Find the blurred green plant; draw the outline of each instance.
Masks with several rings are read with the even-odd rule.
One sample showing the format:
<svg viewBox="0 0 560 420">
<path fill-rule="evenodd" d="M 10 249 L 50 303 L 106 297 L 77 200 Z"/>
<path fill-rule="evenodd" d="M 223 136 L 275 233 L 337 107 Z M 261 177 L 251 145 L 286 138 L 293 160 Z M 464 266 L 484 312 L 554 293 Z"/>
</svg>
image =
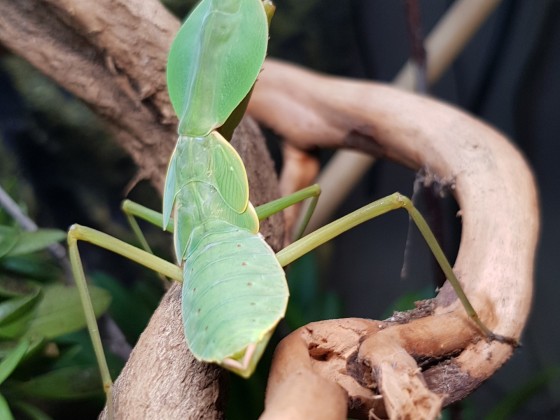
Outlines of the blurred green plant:
<svg viewBox="0 0 560 420">
<path fill-rule="evenodd" d="M 66 232 L 54 229 L 22 230 L 14 219 L 0 206 L 0 419 L 23 418 L 39 419 L 54 418 L 74 418 L 72 407 L 80 403 L 80 418 L 96 418 L 104 403 L 101 381 L 91 343 L 85 329 L 85 318 L 77 290 L 64 284 L 69 282 L 60 260 L 45 251 L 66 238 Z M 110 369 L 116 377 L 123 365 L 130 347 L 128 343 L 135 343 L 157 305 L 162 292 L 161 284 L 157 280 L 137 282 L 126 288 L 108 274 L 97 273 L 91 277 L 96 286 L 89 287 L 97 318 L 107 312 L 111 303 L 111 317 L 115 320 L 124 338 L 108 334 L 113 345 L 119 338 L 127 350 L 108 355 Z M 9 186 L 11 195 L 20 198 L 22 185 L 15 172 L 7 173 L 0 170 L 0 180 Z M 9 154 L 0 148 L 0 160 L 10 161 Z M 17 217 L 20 223 L 24 212 L 20 206 Z M 6 206 L 5 195 L 1 202 Z"/>
<path fill-rule="evenodd" d="M 71 335 L 85 326 L 85 320 L 76 288 L 61 284 L 61 271 L 44 251 L 48 246 L 66 239 L 66 232 L 52 229 L 42 229 L 32 232 L 25 232 L 15 225 L 1 224 L 0 230 L 0 418 L 5 419 L 26 417 L 35 419 L 46 418 L 44 401 L 57 401 L 99 397 L 100 380 L 96 371 L 94 359 L 83 355 L 84 342 L 80 343 L 79 338 Z M 110 295 L 103 289 L 94 286 L 91 290 L 97 317 L 106 312 L 110 302 Z"/>
</svg>

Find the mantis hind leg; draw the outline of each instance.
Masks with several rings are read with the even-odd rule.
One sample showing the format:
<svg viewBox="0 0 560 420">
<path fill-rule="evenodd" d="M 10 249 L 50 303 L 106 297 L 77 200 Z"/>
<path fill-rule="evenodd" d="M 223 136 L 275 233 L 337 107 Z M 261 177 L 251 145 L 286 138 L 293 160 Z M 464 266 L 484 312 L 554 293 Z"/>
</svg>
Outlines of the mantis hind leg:
<svg viewBox="0 0 560 420">
<path fill-rule="evenodd" d="M 88 242 L 123 256 L 177 281 L 182 281 L 182 272 L 181 268 L 140 249 L 101 232 L 79 225 L 74 225 L 69 229 L 68 236 L 69 255 L 73 273 L 84 310 L 88 329 L 93 346 L 107 398 L 107 409 L 110 417 L 112 412 L 112 382 L 105 356 L 86 280 L 77 244 L 79 240 Z"/>
<path fill-rule="evenodd" d="M 385 213 L 401 208 L 405 209 L 418 228 L 441 268 L 457 295 L 468 315 L 478 327 L 489 339 L 516 345 L 516 340 L 493 333 L 481 320 L 470 302 L 453 271 L 451 266 L 426 221 L 408 198 L 397 192 L 389 196 L 373 202 L 311 233 L 288 246 L 277 254 L 277 258 L 282 266 L 286 266 L 303 255 L 348 230 L 358 225 Z"/>
</svg>

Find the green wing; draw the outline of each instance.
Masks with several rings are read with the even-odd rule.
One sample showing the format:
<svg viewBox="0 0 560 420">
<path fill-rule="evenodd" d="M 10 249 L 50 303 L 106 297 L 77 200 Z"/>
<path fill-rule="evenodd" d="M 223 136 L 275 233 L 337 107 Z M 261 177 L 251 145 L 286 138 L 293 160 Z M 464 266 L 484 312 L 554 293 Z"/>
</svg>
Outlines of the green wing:
<svg viewBox="0 0 560 420">
<path fill-rule="evenodd" d="M 225 358 L 237 358 L 246 349 L 248 345 L 268 340 L 270 333 L 284 315 L 289 295 L 285 275 L 272 250 L 261 237 L 218 220 L 196 229 L 193 234 L 201 237 L 196 246 L 189 248 L 186 258 L 182 296 L 182 308 L 185 333 L 190 349 L 198 360 L 221 363 Z M 246 377 L 251 374 L 259 355 L 257 355 L 249 371 L 242 373 Z"/>
<path fill-rule="evenodd" d="M 193 11 L 181 28 L 172 45 L 168 59 L 167 74 L 168 88 L 172 104 L 179 118 L 179 134 L 195 137 L 204 136 L 224 123 L 237 106 L 249 92 L 257 77 L 265 57 L 268 37 L 267 17 L 261 0 L 203 0 Z"/>
<path fill-rule="evenodd" d="M 236 150 L 217 132 L 214 132 L 210 135 L 212 139 L 212 149 L 214 176 L 218 192 L 227 204 L 234 210 L 240 213 L 246 210 L 249 200 L 249 186 L 246 171 L 242 161 Z"/>
<path fill-rule="evenodd" d="M 191 182 L 199 182 L 208 183 L 214 186 L 226 205 L 239 214 L 247 210 L 249 199 L 249 188 L 247 176 L 242 160 L 234 148 L 217 132 L 213 132 L 202 138 L 179 137 L 168 167 L 164 191 L 163 209 L 164 223 L 168 223 L 176 196 L 182 187 Z"/>
<path fill-rule="evenodd" d="M 167 227 L 174 204 L 176 209 L 175 228 L 175 248 L 178 260 L 182 260 L 191 241 L 196 241 L 191 236 L 194 228 L 212 220 L 221 220 L 254 233 L 258 232 L 259 226 L 258 218 L 253 207 L 249 202 L 249 193 L 247 176 L 241 160 L 234 148 L 217 133 L 214 132 L 203 138 L 180 137 L 170 162 L 165 185 L 163 203 L 163 224 Z"/>
</svg>

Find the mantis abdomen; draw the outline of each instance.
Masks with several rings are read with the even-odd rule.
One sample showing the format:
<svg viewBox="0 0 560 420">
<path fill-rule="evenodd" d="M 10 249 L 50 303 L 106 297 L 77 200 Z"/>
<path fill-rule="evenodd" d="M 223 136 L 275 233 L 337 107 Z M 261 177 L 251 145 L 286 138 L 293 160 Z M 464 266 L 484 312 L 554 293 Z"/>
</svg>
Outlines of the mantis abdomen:
<svg viewBox="0 0 560 420">
<path fill-rule="evenodd" d="M 190 349 L 197 358 L 209 362 L 220 363 L 227 358 L 240 359 L 249 345 L 258 343 L 274 328 L 285 312 L 289 294 L 284 274 L 272 250 L 266 243 L 261 236 L 219 220 L 212 220 L 195 229 L 193 236 L 202 235 L 196 246 L 187 252 L 184 269 L 184 282 L 182 292 L 184 327 Z"/>
</svg>

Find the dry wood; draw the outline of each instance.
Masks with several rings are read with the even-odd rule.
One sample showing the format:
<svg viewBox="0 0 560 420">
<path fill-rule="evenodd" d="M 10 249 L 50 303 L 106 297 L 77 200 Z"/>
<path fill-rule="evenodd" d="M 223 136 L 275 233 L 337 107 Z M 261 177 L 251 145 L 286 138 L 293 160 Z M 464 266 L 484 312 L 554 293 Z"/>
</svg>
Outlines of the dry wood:
<svg viewBox="0 0 560 420">
<path fill-rule="evenodd" d="M 533 265 L 539 226 L 537 194 L 533 176 L 522 156 L 502 135 L 483 123 L 454 108 L 431 99 L 377 84 L 327 77 L 269 59 L 255 88 L 249 112 L 259 121 L 272 128 L 294 145 L 303 149 L 315 147 L 350 147 L 388 158 L 415 169 L 424 168 L 427 182 L 437 182 L 453 191 L 461 210 L 463 228 L 460 249 L 454 269 L 471 301 L 482 319 L 494 332 L 519 339 L 530 309 L 533 283 Z M 438 414 L 440 406 L 464 397 L 497 370 L 511 356 L 511 345 L 486 341 L 468 317 L 447 282 L 433 302 L 433 308 L 390 323 L 362 320 L 348 328 L 348 320 L 330 321 L 311 325 L 297 331 L 280 347 L 270 379 L 265 416 L 273 415 L 283 397 L 275 390 L 293 387 L 318 373 L 337 382 L 347 391 L 349 406 L 363 417 L 388 415 L 392 418 L 433 418 Z M 322 395 L 320 401 L 311 395 L 290 402 L 312 407 L 332 403 L 334 411 L 338 405 L 337 395 Z M 378 409 L 381 396 L 385 407 Z M 418 360 L 426 367 L 421 371 Z"/>
</svg>

